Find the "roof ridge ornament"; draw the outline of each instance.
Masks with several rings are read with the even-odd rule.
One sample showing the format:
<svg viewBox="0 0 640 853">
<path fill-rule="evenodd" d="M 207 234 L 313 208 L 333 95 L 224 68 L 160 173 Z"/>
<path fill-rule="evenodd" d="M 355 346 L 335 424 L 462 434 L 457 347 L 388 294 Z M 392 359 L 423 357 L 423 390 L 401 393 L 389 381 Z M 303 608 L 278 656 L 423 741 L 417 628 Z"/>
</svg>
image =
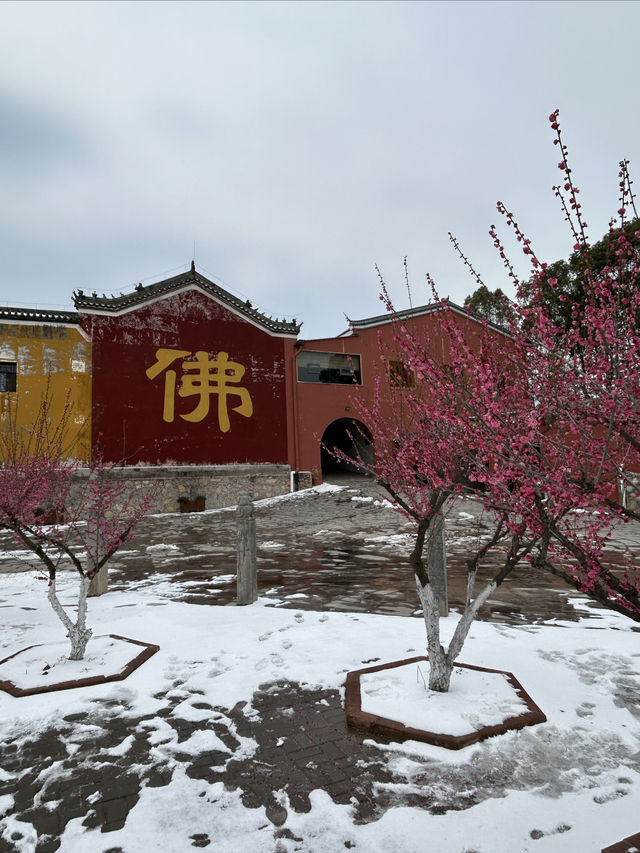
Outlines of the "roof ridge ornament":
<svg viewBox="0 0 640 853">
<path fill-rule="evenodd" d="M 243 315 L 252 322 L 256 322 L 262 327 L 273 333 L 298 336 L 301 324 L 295 321 L 291 322 L 268 317 L 253 306 L 251 302 L 238 298 L 200 273 L 195 273 L 195 261 L 191 261 L 191 271 L 144 286 L 140 283 L 136 285 L 133 292 L 118 296 L 98 297 L 96 290 L 90 296 L 82 292 L 74 293 L 74 304 L 76 309 L 84 313 L 119 313 L 135 310 L 148 300 L 162 298 L 182 289 L 194 287 L 203 290 L 226 307 Z"/>
</svg>

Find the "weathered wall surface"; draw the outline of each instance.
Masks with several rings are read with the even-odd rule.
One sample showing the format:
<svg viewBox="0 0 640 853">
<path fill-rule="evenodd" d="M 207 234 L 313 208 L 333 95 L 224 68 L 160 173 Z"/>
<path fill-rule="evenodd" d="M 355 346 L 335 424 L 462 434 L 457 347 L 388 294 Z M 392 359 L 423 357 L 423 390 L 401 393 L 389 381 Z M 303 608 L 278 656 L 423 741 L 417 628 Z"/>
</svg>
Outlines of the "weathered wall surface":
<svg viewBox="0 0 640 853">
<path fill-rule="evenodd" d="M 17 363 L 16 392 L 0 391 L 0 422 L 5 429 L 12 423 L 19 428 L 30 428 L 35 420 L 44 396 L 48 394 L 50 402 L 50 414 L 53 422 L 60 422 L 68 399 L 70 407 L 65 444 L 70 456 L 86 462 L 90 458 L 91 440 L 91 345 L 76 326 L 61 324 L 0 322 L 0 362 L 13 362 Z"/>
<path fill-rule="evenodd" d="M 206 498 L 206 509 L 211 509 L 236 505 L 240 494 L 247 491 L 256 500 L 290 492 L 290 469 L 288 465 L 223 465 L 217 466 L 125 467 L 113 469 L 109 475 L 125 486 L 128 491 L 151 491 L 154 495 L 154 503 L 149 512 L 180 512 L 179 497 L 192 499 L 202 495 Z M 89 473 L 88 469 L 79 469 L 76 476 L 77 485 L 72 491 L 72 500 L 77 498 L 79 490 L 85 487 Z"/>
<path fill-rule="evenodd" d="M 84 314 L 81 321 L 91 334 L 93 345 L 93 449 L 109 462 L 160 464 L 288 463 L 288 444 L 285 363 L 285 341 L 253 325 L 197 289 L 189 289 L 118 315 Z"/>
</svg>

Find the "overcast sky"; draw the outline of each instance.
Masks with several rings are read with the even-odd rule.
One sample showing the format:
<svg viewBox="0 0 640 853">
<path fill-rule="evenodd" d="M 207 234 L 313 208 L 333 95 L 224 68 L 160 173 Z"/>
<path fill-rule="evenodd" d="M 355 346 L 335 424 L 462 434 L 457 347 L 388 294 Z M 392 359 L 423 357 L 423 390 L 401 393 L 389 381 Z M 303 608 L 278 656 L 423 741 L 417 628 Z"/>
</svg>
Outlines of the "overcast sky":
<svg viewBox="0 0 640 853">
<path fill-rule="evenodd" d="M 429 300 L 424 273 L 432 273 L 441 294 L 461 303 L 476 286 L 452 251 L 446 232 L 453 230 L 490 287 L 509 287 L 487 233 L 499 198 L 513 208 L 542 258 L 566 257 L 573 244 L 550 188 L 560 177 L 547 116 L 557 106 L 593 238 L 600 236 L 617 207 L 617 162 L 625 155 L 640 170 L 640 119 L 637 66 L 639 2 L 157 2 L 5 2 L 0 3 L 0 139 L 2 304 L 71 307 L 73 289 L 117 294 L 185 270 L 193 257 L 202 273 L 274 316 L 303 320 L 302 338 L 330 336 L 346 329 L 345 314 L 356 320 L 381 312 L 375 263 L 381 268 L 399 308 L 409 305 L 403 286 L 403 257 L 408 256 L 415 305 Z"/>
</svg>

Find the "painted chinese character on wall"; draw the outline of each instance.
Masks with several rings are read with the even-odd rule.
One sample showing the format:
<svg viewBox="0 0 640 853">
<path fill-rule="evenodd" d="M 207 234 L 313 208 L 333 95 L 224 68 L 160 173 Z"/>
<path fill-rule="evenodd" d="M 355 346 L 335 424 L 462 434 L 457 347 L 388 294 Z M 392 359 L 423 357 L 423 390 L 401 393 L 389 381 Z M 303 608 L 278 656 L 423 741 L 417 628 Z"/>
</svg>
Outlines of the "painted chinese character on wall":
<svg viewBox="0 0 640 853">
<path fill-rule="evenodd" d="M 192 355 L 191 351 L 163 348 L 156 349 L 156 362 L 146 370 L 147 377 L 152 380 L 164 372 L 165 379 L 163 411 L 163 420 L 168 423 L 173 422 L 176 414 L 176 396 L 182 398 L 197 397 L 195 408 L 185 414 L 178 414 L 183 420 L 195 423 L 203 421 L 209 414 L 212 394 L 217 397 L 217 414 L 219 427 L 223 433 L 231 430 L 231 424 L 229 415 L 230 399 L 237 404 L 231 406 L 231 411 L 249 419 L 253 414 L 253 404 L 248 390 L 239 385 L 245 373 L 245 367 L 237 362 L 229 360 L 228 352 L 219 352 L 213 360 L 206 351 L 200 351 L 193 353 L 193 360 L 180 362 L 182 372 L 178 386 L 178 371 L 172 367 L 175 362 Z"/>
</svg>

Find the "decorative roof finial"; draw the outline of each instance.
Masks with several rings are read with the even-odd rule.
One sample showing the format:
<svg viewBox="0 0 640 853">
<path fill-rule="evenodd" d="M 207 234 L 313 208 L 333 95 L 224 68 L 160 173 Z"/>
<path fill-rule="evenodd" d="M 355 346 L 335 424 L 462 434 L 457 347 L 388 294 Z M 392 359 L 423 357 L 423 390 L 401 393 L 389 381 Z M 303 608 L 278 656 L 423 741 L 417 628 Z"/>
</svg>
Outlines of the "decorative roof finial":
<svg viewBox="0 0 640 853">
<path fill-rule="evenodd" d="M 192 260 L 191 263 L 191 273 L 194 274 L 195 274 L 195 260 Z"/>
</svg>

